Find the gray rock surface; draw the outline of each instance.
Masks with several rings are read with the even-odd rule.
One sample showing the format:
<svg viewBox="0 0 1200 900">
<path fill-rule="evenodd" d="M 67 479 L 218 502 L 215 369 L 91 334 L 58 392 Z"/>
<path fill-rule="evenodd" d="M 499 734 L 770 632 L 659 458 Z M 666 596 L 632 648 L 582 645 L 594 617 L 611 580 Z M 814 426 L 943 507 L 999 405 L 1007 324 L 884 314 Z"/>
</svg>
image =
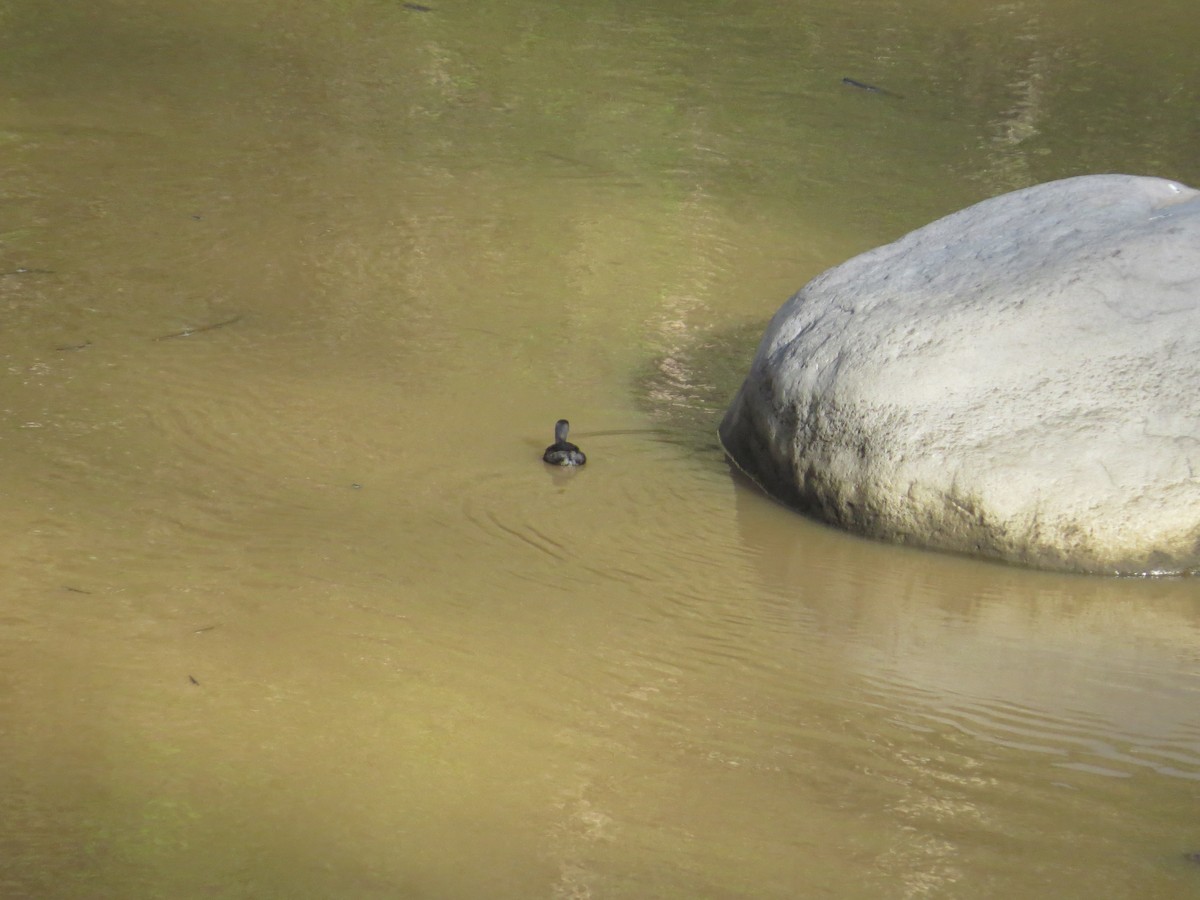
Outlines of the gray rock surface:
<svg viewBox="0 0 1200 900">
<path fill-rule="evenodd" d="M 730 458 L 772 496 L 862 535 L 1050 568 L 1109 573 L 1200 573 L 1200 192 L 1172 181 L 1134 176 L 1100 174 L 1047 183 L 984 201 L 826 271 L 789 300 L 772 319 L 742 386 L 719 429 Z"/>
</svg>

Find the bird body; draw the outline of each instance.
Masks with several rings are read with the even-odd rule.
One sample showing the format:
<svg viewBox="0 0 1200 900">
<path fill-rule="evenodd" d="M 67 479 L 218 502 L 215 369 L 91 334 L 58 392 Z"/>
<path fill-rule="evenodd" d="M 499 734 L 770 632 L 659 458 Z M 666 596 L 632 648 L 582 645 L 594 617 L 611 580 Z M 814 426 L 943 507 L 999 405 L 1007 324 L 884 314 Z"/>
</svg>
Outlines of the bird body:
<svg viewBox="0 0 1200 900">
<path fill-rule="evenodd" d="M 555 443 L 546 448 L 543 455 L 543 461 L 551 465 L 564 466 L 580 466 L 586 464 L 586 456 L 580 448 L 567 440 L 569 425 L 568 420 L 560 419 L 555 426 Z"/>
</svg>

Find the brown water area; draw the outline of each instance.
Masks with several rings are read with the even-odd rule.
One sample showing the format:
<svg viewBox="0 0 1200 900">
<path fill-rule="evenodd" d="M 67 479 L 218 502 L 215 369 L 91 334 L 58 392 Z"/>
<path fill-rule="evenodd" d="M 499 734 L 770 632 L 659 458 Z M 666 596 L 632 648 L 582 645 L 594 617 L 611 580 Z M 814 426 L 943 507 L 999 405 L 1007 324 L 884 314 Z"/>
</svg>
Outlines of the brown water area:
<svg viewBox="0 0 1200 900">
<path fill-rule="evenodd" d="M 1178 897 L 1199 895 L 1200 701 L 1200 584 L 1055 576 L 876 544 L 835 533 L 773 504 L 731 474 L 714 433 L 771 313 L 822 269 L 986 196 L 1054 178 L 1110 170 L 1199 182 L 1200 21 L 1190 0 L 1138 10 L 1092 2 L 583 2 L 335 0 L 0 0 L 0 896 L 7 898 L 638 898 Z M 589 458 L 581 470 L 553 470 L 539 459 L 560 416 Z"/>
</svg>

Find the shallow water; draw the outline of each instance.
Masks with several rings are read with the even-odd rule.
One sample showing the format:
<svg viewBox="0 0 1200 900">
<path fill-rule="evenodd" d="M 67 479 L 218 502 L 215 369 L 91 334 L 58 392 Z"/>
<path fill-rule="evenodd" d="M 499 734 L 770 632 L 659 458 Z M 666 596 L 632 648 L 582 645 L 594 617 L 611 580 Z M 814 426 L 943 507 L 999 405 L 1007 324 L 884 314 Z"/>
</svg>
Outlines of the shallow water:
<svg viewBox="0 0 1200 900">
<path fill-rule="evenodd" d="M 767 319 L 789 293 L 826 267 L 975 200 L 1038 181 L 1101 170 L 1199 180 L 1192 99 L 1200 87 L 1190 6 L 1161 4 L 1132 23 L 1093 4 L 844 3 L 802 6 L 596 3 L 572 10 L 536 4 L 264 3 L 0 3 L 0 362 L 1 533 L 9 562 L 0 573 L 0 895 L 16 897 L 648 897 L 1181 896 L 1199 890 L 1200 742 L 1200 593 L 1192 581 L 1110 581 L 1041 574 L 865 542 L 815 525 L 765 500 L 728 471 L 714 433 Z M 560 415 L 590 458 L 581 471 L 551 471 L 538 460 Z M 888 89 L 893 97 L 843 85 L 843 76 Z"/>
</svg>

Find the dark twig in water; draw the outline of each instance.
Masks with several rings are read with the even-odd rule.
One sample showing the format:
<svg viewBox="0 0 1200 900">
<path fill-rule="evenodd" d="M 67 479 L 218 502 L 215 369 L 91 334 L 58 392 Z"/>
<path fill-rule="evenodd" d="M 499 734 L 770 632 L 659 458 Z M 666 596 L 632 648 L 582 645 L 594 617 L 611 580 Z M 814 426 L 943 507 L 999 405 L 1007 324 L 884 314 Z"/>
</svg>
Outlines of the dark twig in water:
<svg viewBox="0 0 1200 900">
<path fill-rule="evenodd" d="M 407 2 L 402 4 L 403 8 L 411 11 L 422 12 L 427 12 L 432 11 L 431 7 L 415 3 Z"/>
<path fill-rule="evenodd" d="M 856 80 L 848 77 L 844 77 L 841 82 L 847 86 L 874 93 L 899 99 L 904 99 L 902 95 L 880 87 L 862 82 Z"/>
<path fill-rule="evenodd" d="M 90 594 L 93 592 L 71 586 L 65 586 L 64 588 L 66 591 L 81 594 Z"/>
<path fill-rule="evenodd" d="M 58 346 L 53 349 L 60 352 L 73 351 L 81 351 L 92 345 L 90 340 L 79 344 Z"/>
<path fill-rule="evenodd" d="M 210 331 L 230 325 L 240 321 L 244 316 L 239 315 L 227 320 L 196 328 L 189 328 L 181 331 L 163 335 L 153 338 L 154 341 L 162 341 L 172 339 L 185 337 L 204 332 Z"/>
<path fill-rule="evenodd" d="M 189 674 L 188 676 L 190 683 L 199 687 L 200 683 L 193 675 Z"/>
</svg>

